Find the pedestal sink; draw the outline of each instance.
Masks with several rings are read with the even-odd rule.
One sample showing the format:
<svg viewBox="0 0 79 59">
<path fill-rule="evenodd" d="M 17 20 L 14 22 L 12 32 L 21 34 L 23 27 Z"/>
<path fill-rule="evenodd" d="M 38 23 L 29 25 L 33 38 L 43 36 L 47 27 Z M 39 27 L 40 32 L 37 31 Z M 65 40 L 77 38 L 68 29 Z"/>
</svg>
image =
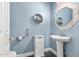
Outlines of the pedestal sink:
<svg viewBox="0 0 79 59">
<path fill-rule="evenodd" d="M 56 41 L 57 49 L 57 57 L 63 57 L 63 43 L 65 42 L 69 42 L 70 41 L 70 37 L 63 36 L 59 35 L 51 35 L 50 37 L 54 40 Z"/>
</svg>

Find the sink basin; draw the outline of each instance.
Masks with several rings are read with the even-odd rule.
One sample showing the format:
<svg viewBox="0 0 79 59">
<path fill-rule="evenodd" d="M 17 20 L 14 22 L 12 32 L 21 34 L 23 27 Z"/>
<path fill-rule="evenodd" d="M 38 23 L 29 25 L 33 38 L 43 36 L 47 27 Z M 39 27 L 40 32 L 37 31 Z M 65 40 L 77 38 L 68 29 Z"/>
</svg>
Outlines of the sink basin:
<svg viewBox="0 0 79 59">
<path fill-rule="evenodd" d="M 70 37 L 63 36 L 57 35 L 51 35 L 50 37 L 54 40 L 63 42 L 67 42 L 70 41 Z"/>
<path fill-rule="evenodd" d="M 70 41 L 70 37 L 58 35 L 51 35 L 50 37 L 54 40 L 56 41 L 57 49 L 57 57 L 63 57 L 64 55 L 63 47 L 64 45 L 63 46 L 64 42 L 69 42 Z"/>
</svg>

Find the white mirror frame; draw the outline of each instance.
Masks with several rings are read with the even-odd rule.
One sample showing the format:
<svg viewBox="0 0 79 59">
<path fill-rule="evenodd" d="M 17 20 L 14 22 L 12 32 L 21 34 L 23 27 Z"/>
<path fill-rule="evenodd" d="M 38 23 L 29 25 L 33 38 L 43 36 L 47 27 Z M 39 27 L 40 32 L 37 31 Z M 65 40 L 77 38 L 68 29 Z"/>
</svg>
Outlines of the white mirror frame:
<svg viewBox="0 0 79 59">
<path fill-rule="evenodd" d="M 79 11 L 76 5 L 75 6 L 71 5 L 64 5 L 61 7 L 57 6 L 60 7 L 56 9 L 56 14 L 57 15 L 58 12 L 63 8 L 67 7 L 73 10 L 73 18 L 67 25 L 62 27 L 58 26 L 57 22 L 56 24 L 57 19 L 56 19 L 55 19 L 55 23 L 56 27 L 60 30 L 64 30 L 64 31 L 68 30 L 74 26 L 79 20 L 78 14 L 79 16 L 78 12 L 79 14 Z M 56 18 L 56 17 L 55 15 L 55 18 Z"/>
</svg>

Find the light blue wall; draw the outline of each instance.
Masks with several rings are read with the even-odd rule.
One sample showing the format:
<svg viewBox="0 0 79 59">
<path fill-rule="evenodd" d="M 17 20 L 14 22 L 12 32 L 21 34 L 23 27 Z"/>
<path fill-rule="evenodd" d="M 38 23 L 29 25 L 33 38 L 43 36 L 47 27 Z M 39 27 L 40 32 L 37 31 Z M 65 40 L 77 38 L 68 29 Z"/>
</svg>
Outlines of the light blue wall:
<svg viewBox="0 0 79 59">
<path fill-rule="evenodd" d="M 55 2 L 54 3 L 50 4 L 52 3 L 11 3 L 11 8 L 10 6 L 11 10 L 11 37 L 15 38 L 13 39 L 15 40 L 11 41 L 11 50 L 15 50 L 17 53 L 18 54 L 27 52 L 35 50 L 34 49 L 34 41 L 33 36 L 36 35 L 42 34 L 45 35 L 45 48 L 51 47 L 52 48 L 56 50 L 56 45 L 55 41 L 51 40 L 49 37 L 50 34 L 59 34 L 59 31 L 54 24 L 55 16 L 56 5 Z M 71 57 L 71 56 L 73 57 L 78 56 L 79 58 L 79 43 L 78 45 L 79 39 L 79 21 L 74 27 L 66 32 L 65 33 L 66 36 L 70 36 L 71 37 L 71 41 L 69 43 L 65 43 L 64 47 L 65 49 L 65 55 Z M 33 22 L 31 18 L 31 16 L 32 16 L 36 13 L 44 14 L 43 15 L 44 21 L 40 24 L 38 25 Z M 24 31 L 27 27 L 29 30 L 29 36 L 22 40 L 23 41 L 18 41 L 17 38 L 18 35 L 22 35 L 24 32 Z M 65 16 L 64 14 L 63 18 L 64 16 L 64 20 L 65 22 L 72 17 L 69 16 Z M 63 11 L 64 13 L 66 12 L 64 11 Z M 79 3 L 77 3 L 78 4 L 79 6 Z"/>
<path fill-rule="evenodd" d="M 27 2 L 29 3 L 22 3 L 18 2 L 20 3 L 16 2 L 18 3 L 12 2 L 10 4 L 10 10 L 11 18 L 10 16 L 11 20 L 11 25 L 10 30 L 11 28 L 11 38 L 12 36 L 14 40 L 12 41 L 11 42 L 11 50 L 15 50 L 17 53 L 18 54 L 24 53 L 27 52 L 35 50 L 34 49 L 34 41 L 33 36 L 38 35 L 44 35 L 45 37 L 45 48 L 51 47 L 50 46 L 50 40 L 49 36 L 50 32 L 50 9 L 51 3 L 43 3 L 45 2 L 37 3 L 32 2 L 34 3 Z M 32 20 L 32 16 L 36 14 L 37 13 L 39 13 L 43 15 L 43 22 L 39 24 L 35 24 Z M 29 36 L 24 39 L 20 41 L 17 40 L 17 36 L 22 35 L 24 32 L 27 27 L 29 32 Z"/>
<path fill-rule="evenodd" d="M 65 34 L 66 36 L 70 36 L 71 37 L 71 41 L 69 43 L 65 43 L 64 47 L 65 46 L 64 49 L 65 49 L 65 55 L 69 57 L 79 57 L 79 22 L 73 27 L 69 30 L 67 32 L 65 32 Z M 52 16 L 53 16 L 52 18 L 52 20 L 51 20 L 52 22 L 51 22 L 51 34 L 59 34 L 59 30 L 56 28 L 56 26 L 54 25 L 54 20 L 56 19 L 54 17 L 56 15 L 55 10 L 57 10 L 55 9 L 56 7 L 55 7 L 52 5 Z M 53 40 L 51 40 L 51 47 L 54 48 L 56 50 L 56 45 L 55 42 Z M 65 10 L 63 14 L 64 14 L 63 17 L 64 17 L 64 21 L 66 21 L 68 18 L 72 18 L 70 16 L 67 16 L 65 15 Z M 79 3 L 77 3 L 79 5 Z M 53 9 L 53 7 L 55 8 Z M 60 16 L 62 16 L 60 15 Z M 76 4 L 76 3 L 75 3 Z M 75 14 L 74 14 L 75 15 Z M 53 15 L 54 15 L 54 16 Z M 65 17 L 64 16 L 65 16 Z M 75 19 L 74 19 L 75 20 Z"/>
<path fill-rule="evenodd" d="M 51 4 L 51 14 L 50 27 L 50 34 L 54 34 L 56 29 L 54 27 L 54 22 L 55 12 L 56 8 L 55 10 L 56 6 L 56 3 L 55 2 Z M 50 47 L 56 50 L 56 45 L 55 41 L 50 38 Z"/>
</svg>

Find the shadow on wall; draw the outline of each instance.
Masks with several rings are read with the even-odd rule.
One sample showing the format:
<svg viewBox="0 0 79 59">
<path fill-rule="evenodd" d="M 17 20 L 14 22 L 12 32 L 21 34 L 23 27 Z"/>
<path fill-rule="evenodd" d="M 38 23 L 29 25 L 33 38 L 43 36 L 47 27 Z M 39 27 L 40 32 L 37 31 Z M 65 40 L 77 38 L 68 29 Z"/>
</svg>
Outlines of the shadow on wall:
<svg viewBox="0 0 79 59">
<path fill-rule="evenodd" d="M 26 50 L 29 50 L 28 46 L 34 45 L 34 35 L 27 45 L 24 51 L 24 53 L 29 52 L 31 52 Z M 34 51 L 34 46 L 32 46 L 32 51 Z"/>
</svg>

